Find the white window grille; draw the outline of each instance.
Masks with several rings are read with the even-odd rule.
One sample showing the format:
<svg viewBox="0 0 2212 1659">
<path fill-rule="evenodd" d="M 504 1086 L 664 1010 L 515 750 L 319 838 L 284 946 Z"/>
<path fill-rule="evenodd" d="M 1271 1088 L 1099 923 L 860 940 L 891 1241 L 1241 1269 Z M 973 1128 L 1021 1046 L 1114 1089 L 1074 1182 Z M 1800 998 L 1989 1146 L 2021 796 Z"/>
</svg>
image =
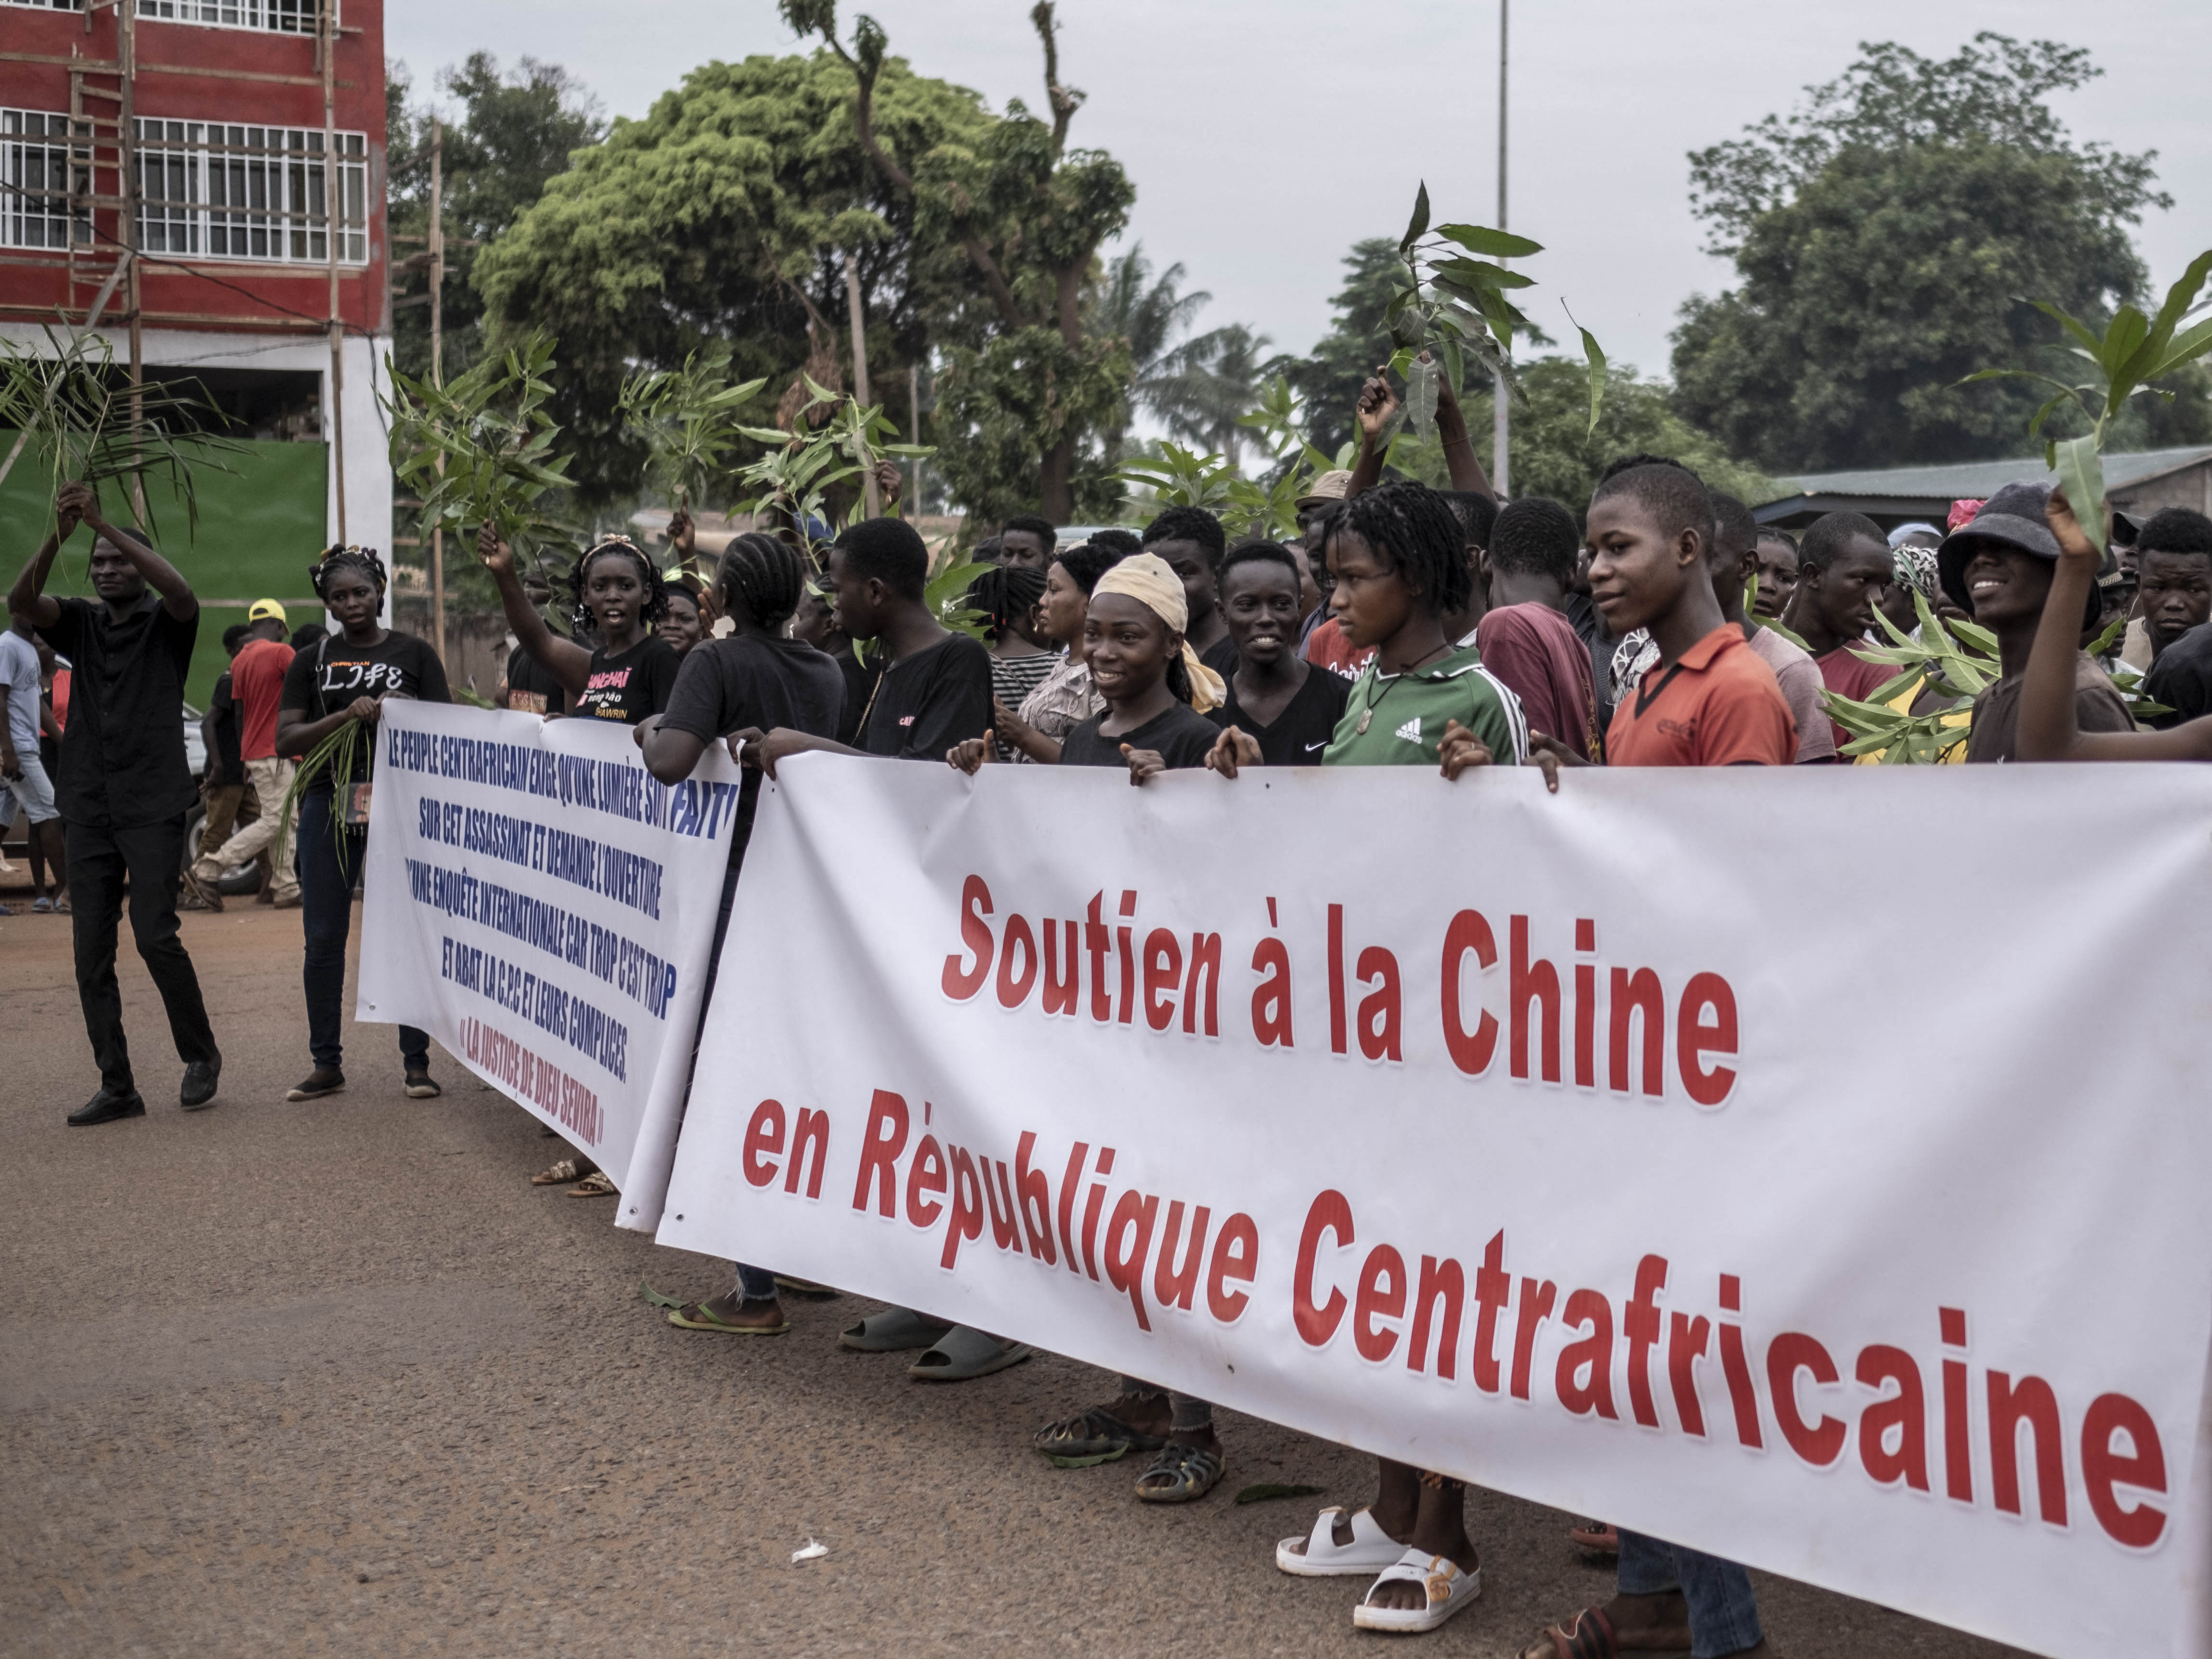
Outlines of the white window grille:
<svg viewBox="0 0 2212 1659">
<path fill-rule="evenodd" d="M 141 245 L 148 253 L 279 263 L 326 264 L 325 133 L 320 130 L 141 118 L 137 122 Z M 368 254 L 366 142 L 362 132 L 337 133 L 339 193 L 337 203 L 338 260 L 343 264 L 365 264 Z"/>
<path fill-rule="evenodd" d="M 83 9 L 84 0 L 0 0 L 0 4 L 8 4 L 40 9 L 49 9 L 77 11 Z"/>
<path fill-rule="evenodd" d="M 91 193 L 90 125 L 79 120 L 72 144 L 70 118 L 63 113 L 0 109 L 0 246 L 65 249 L 73 237 L 80 246 L 92 242 L 88 205 L 72 214 L 69 197 L 73 193 L 88 199 Z"/>
<path fill-rule="evenodd" d="M 161 21 L 307 35 L 315 33 L 319 0 L 137 0 L 138 17 Z"/>
</svg>

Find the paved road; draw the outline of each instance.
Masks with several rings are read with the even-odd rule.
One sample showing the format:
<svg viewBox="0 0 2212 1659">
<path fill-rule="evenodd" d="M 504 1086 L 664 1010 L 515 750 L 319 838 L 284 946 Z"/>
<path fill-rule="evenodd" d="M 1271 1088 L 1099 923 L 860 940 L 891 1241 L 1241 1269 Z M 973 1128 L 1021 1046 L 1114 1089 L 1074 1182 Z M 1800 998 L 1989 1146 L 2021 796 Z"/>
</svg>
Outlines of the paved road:
<svg viewBox="0 0 2212 1659">
<path fill-rule="evenodd" d="M 556 1149 L 522 1112 L 438 1057 L 443 1100 L 405 1100 L 390 1028 L 370 1028 L 349 1052 L 351 1092 L 322 1103 L 285 1105 L 282 1090 L 306 1071 L 296 915 L 236 908 L 185 921 L 228 1063 L 216 1109 L 182 1115 L 158 1002 L 127 947 L 124 980 L 149 1117 L 90 1131 L 62 1121 L 96 1086 L 71 982 L 65 921 L 0 919 L 0 1125 L 20 1181 L 0 1223 L 0 1651 L 32 1656 L 478 1654 L 1334 1654 L 1379 1650 L 1349 1625 L 1353 1580 L 1290 1581 L 1272 1567 L 1273 1540 L 1308 1525 L 1316 1502 L 1363 1502 L 1372 1464 L 1344 1449 L 1234 1415 L 1224 1418 L 1231 1474 L 1205 1503 L 1172 1510 L 1138 1504 L 1127 1467 L 1055 1472 L 1025 1448 L 1030 1431 L 1109 1391 L 1090 1368 L 1050 1357 L 959 1388 L 912 1384 L 896 1359 L 843 1352 L 833 1335 L 873 1304 L 798 1304 L 791 1336 L 744 1340 L 675 1332 L 637 1294 L 641 1279 L 691 1296 L 722 1289 L 724 1269 L 611 1227 L 611 1204 L 526 1184 Z M 1427 1656 L 1507 1655 L 1543 1620 L 1609 1594 L 1609 1574 L 1577 1559 L 1558 1512 L 1476 1492 L 1470 1520 L 1487 1559 L 1484 1601 L 1418 1649 Z M 1761 1603 L 1786 1659 L 1991 1659 L 2008 1651 L 1860 1602 L 1765 1578 Z M 1261 1480 L 1322 1486 L 1327 1498 L 1234 1505 L 1234 1492 Z M 831 1553 L 800 1567 L 788 1557 L 811 1536 Z"/>
</svg>

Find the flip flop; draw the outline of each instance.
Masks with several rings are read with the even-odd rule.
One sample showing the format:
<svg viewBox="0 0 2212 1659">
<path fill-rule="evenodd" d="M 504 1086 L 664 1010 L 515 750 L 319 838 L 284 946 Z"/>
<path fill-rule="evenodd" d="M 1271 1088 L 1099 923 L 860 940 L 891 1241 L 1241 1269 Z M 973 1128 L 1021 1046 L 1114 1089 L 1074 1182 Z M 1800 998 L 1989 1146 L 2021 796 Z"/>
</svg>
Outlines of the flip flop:
<svg viewBox="0 0 2212 1659">
<path fill-rule="evenodd" d="M 693 1304 L 669 1310 L 667 1319 L 672 1325 L 686 1329 L 748 1336 L 773 1336 L 787 1333 L 791 1328 L 788 1319 L 775 1326 L 742 1326 L 723 1320 L 703 1304 Z"/>
<path fill-rule="evenodd" d="M 951 1328 L 908 1370 L 908 1376 L 918 1381 L 952 1382 L 980 1378 L 1030 1358 L 1032 1352 L 1025 1344 L 1008 1343 L 963 1325 Z"/>
<path fill-rule="evenodd" d="M 1192 1502 L 1206 1495 L 1221 1480 L 1226 1465 L 1219 1451 L 1176 1443 L 1166 1444 L 1136 1483 L 1136 1494 L 1141 1501 L 1165 1504 Z"/>
<path fill-rule="evenodd" d="M 1464 1573 L 1445 1556 L 1433 1556 L 1420 1549 L 1408 1548 L 1397 1563 L 1382 1571 L 1353 1611 L 1353 1623 L 1358 1628 L 1396 1633 L 1417 1633 L 1433 1630 L 1480 1596 L 1480 1568 Z M 1368 1600 L 1381 1585 L 1399 1581 L 1424 1583 L 1428 1604 L 1418 1608 L 1380 1607 Z"/>
<path fill-rule="evenodd" d="M 1165 1437 L 1138 1431 L 1103 1408 L 1092 1407 L 1074 1417 L 1053 1423 L 1033 1436 L 1033 1446 L 1043 1455 L 1055 1458 L 1112 1459 L 1132 1450 L 1155 1451 L 1167 1443 Z"/>
<path fill-rule="evenodd" d="M 1618 1528 L 1612 1524 L 1590 1520 L 1570 1529 L 1570 1540 L 1577 1547 L 1593 1553 L 1618 1556 L 1620 1547 Z"/>
<path fill-rule="evenodd" d="M 866 1352 L 885 1352 L 928 1348 L 953 1328 L 950 1324 L 907 1309 L 894 1309 L 868 1317 L 840 1334 L 839 1343 L 848 1349 Z"/>
<path fill-rule="evenodd" d="M 603 1171 L 595 1171 L 582 1179 L 578 1185 L 569 1189 L 568 1196 L 585 1198 L 617 1194 L 618 1189 L 609 1176 Z"/>
<path fill-rule="evenodd" d="M 1367 1509 L 1356 1510 L 1351 1516 L 1352 1542 L 1339 1547 L 1334 1540 L 1334 1521 L 1344 1512 L 1340 1506 L 1322 1510 L 1310 1534 L 1305 1539 L 1290 1538 L 1279 1541 L 1275 1562 L 1280 1571 L 1297 1577 L 1370 1576 L 1400 1561 L 1407 1547 L 1382 1529 Z M 1302 1553 L 1290 1547 L 1301 1542 L 1306 1547 Z"/>
</svg>

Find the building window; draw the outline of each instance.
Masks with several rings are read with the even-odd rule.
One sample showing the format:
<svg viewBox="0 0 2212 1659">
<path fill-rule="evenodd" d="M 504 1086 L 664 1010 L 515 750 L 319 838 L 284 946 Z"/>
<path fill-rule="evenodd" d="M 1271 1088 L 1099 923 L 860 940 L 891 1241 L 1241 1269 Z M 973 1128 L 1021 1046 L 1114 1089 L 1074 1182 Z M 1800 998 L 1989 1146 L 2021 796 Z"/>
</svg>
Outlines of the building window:
<svg viewBox="0 0 2212 1659">
<path fill-rule="evenodd" d="M 316 33 L 317 0 L 137 0 L 137 15 L 142 18 L 216 27 L 234 27 L 307 35 Z"/>
<path fill-rule="evenodd" d="M 81 246 L 92 242 L 88 206 L 91 188 L 90 125 L 82 121 L 76 123 L 76 144 L 70 143 L 70 118 L 65 114 L 0 109 L 0 246 L 66 249 L 72 237 Z M 84 202 L 73 216 L 69 198 L 74 193 Z"/>
<path fill-rule="evenodd" d="M 327 263 L 325 133 L 320 130 L 140 118 L 137 122 L 141 242 L 147 253 L 318 264 Z M 337 133 L 340 192 L 337 206 L 339 262 L 358 265 L 368 261 L 366 135 Z"/>
<path fill-rule="evenodd" d="M 79 11 L 83 9 L 84 0 L 0 0 L 0 4 L 9 4 L 34 8 Z"/>
</svg>

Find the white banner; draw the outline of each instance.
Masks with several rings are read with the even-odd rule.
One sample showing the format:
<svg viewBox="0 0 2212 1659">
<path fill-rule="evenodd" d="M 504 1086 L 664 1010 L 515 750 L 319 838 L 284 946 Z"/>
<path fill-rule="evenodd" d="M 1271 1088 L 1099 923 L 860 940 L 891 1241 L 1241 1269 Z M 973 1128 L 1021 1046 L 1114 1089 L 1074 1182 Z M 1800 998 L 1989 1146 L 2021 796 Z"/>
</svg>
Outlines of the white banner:
<svg viewBox="0 0 2212 1659">
<path fill-rule="evenodd" d="M 621 1223 L 649 1230 L 656 1222 L 681 1116 L 703 981 L 738 806 L 739 771 L 720 745 L 711 747 L 690 780 L 670 787 L 646 772 L 629 727 L 444 705 L 386 702 L 378 731 L 356 1018 L 416 1025 L 597 1161 L 622 1191 Z"/>
<path fill-rule="evenodd" d="M 2174 767 L 1571 772 L 1554 798 L 1525 769 L 1443 781 L 1407 769 L 1169 775 L 1139 790 L 1113 771 L 948 768 L 800 756 L 763 796 L 658 1238 L 926 1310 L 1356 1445 L 2059 1656 L 2205 1652 L 2204 1404 L 2212 1312 L 2211 772 Z"/>
</svg>

